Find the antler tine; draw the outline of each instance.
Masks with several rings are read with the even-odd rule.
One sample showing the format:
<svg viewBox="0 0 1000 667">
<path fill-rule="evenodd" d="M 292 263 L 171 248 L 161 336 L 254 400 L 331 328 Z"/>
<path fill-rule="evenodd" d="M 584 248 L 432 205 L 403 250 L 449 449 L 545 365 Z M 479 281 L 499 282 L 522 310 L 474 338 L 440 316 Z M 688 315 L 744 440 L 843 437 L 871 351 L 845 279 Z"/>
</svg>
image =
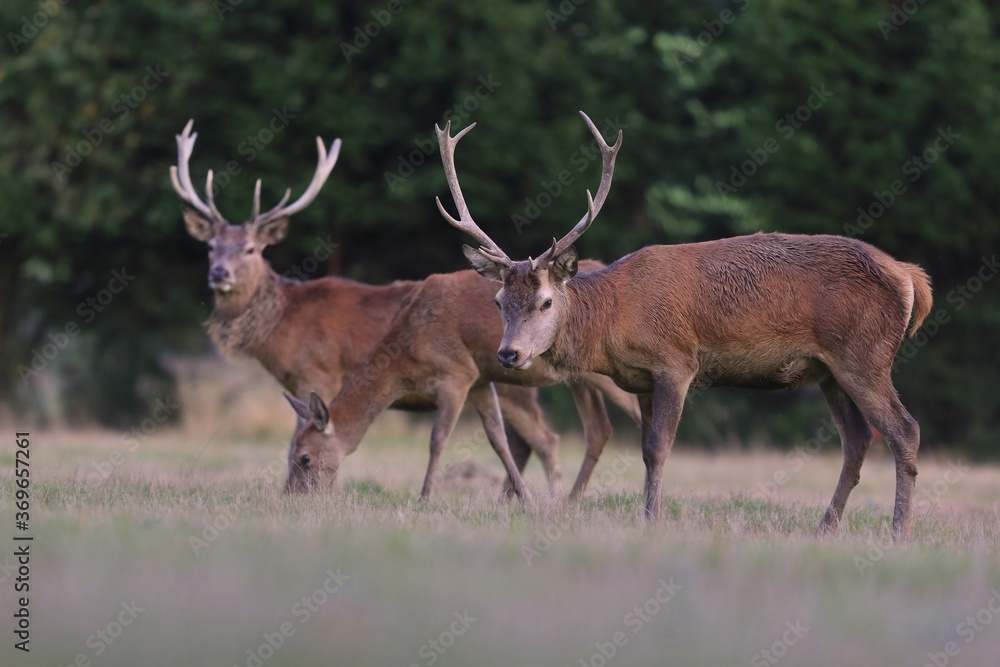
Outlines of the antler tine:
<svg viewBox="0 0 1000 667">
<path fill-rule="evenodd" d="M 190 119 L 181 134 L 176 135 L 178 150 L 178 165 L 170 167 L 170 175 L 174 189 L 181 198 L 215 223 L 218 224 L 226 222 L 215 207 L 211 194 L 211 188 L 209 188 L 209 205 L 202 201 L 192 183 L 189 168 L 189 162 L 198 134 L 192 132 L 194 120 Z"/>
<path fill-rule="evenodd" d="M 213 170 L 209 169 L 207 173 L 206 184 L 206 193 L 208 201 L 208 205 L 214 218 L 221 221 L 223 219 L 215 204 L 214 200 L 213 177 L 214 179 Z"/>
<path fill-rule="evenodd" d="M 592 198 L 588 189 L 588 211 L 567 235 L 557 242 L 536 261 L 541 262 L 549 260 L 566 250 L 571 245 L 590 227 L 604 203 L 609 193 L 613 176 L 616 156 L 622 144 L 623 132 L 619 130 L 617 141 L 613 146 L 609 146 L 594 123 L 584 112 L 580 112 L 588 127 L 600 146 L 602 157 L 602 174 L 596 198 Z"/>
<path fill-rule="evenodd" d="M 265 213 L 254 216 L 251 220 L 251 224 L 258 224 L 274 218 L 290 216 L 304 209 L 316 198 L 332 171 L 338 159 L 342 143 L 340 139 L 334 140 L 328 153 L 321 137 L 316 136 L 318 159 L 315 173 L 311 182 L 307 189 L 296 201 L 289 205 L 285 205 L 291 194 L 291 188 L 287 189 L 285 195 L 275 207 Z M 259 197 L 256 192 L 254 210 L 255 214 L 259 211 Z"/>
<path fill-rule="evenodd" d="M 439 197 L 435 198 L 439 212 L 449 223 L 475 239 L 481 245 L 480 250 L 495 262 L 509 266 L 513 265 L 513 261 L 503 251 L 475 222 L 470 213 L 460 186 L 454 161 L 454 151 L 458 142 L 476 126 L 474 122 L 451 137 L 451 122 L 447 121 L 444 131 L 435 124 L 435 130 L 439 143 L 442 162 L 450 190 L 461 219 L 456 219 L 447 212 Z"/>
<path fill-rule="evenodd" d="M 260 210 L 260 196 L 262 181 L 263 180 L 258 178 L 255 184 L 251 216 L 250 220 L 255 220 L 258 218 Z"/>
</svg>

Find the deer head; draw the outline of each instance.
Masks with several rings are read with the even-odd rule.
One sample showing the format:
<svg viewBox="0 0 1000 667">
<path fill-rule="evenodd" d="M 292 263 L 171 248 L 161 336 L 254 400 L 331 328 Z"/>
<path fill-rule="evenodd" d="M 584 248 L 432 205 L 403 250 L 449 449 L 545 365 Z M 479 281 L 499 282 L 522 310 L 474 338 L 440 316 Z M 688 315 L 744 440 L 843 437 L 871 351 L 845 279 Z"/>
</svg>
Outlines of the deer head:
<svg viewBox="0 0 1000 667">
<path fill-rule="evenodd" d="M 319 193 L 338 159 L 341 143 L 340 138 L 333 142 L 328 153 L 321 138 L 317 136 L 318 164 L 311 183 L 303 195 L 293 203 L 286 205 L 291 193 L 289 188 L 278 205 L 265 213 L 260 212 L 261 179 L 256 181 L 251 217 L 241 225 L 230 224 L 219 212 L 214 202 L 213 171 L 208 171 L 205 188 L 207 205 L 201 198 L 192 184 L 189 169 L 189 162 L 198 133 L 192 133 L 193 120 L 189 120 L 181 135 L 176 136 L 178 148 L 178 164 L 170 168 L 172 184 L 177 194 L 191 207 L 184 210 L 183 215 L 188 233 L 193 237 L 208 244 L 210 264 L 208 282 L 217 299 L 247 297 L 255 291 L 258 283 L 269 269 L 261 254 L 266 246 L 279 242 L 285 237 L 290 217 L 310 204 Z"/>
<path fill-rule="evenodd" d="M 285 487 L 286 492 L 305 492 L 324 486 L 332 486 L 335 482 L 343 458 L 353 450 L 338 440 L 327 405 L 316 392 L 312 390 L 308 404 L 286 392 L 282 393 L 299 417 L 296 431 L 289 449 L 289 472 Z"/>
<path fill-rule="evenodd" d="M 441 150 L 442 161 L 452 195 L 459 213 L 459 220 L 449 215 L 438 197 L 436 202 L 440 212 L 449 223 L 473 237 L 480 245 L 477 249 L 464 244 L 463 252 L 474 269 L 484 277 L 503 284 L 496 296 L 496 304 L 501 314 L 504 331 L 497 357 L 503 367 L 521 370 L 528 368 L 536 357 L 549 350 L 565 322 L 568 313 L 566 285 L 577 274 L 578 256 L 573 244 L 592 224 L 608 195 L 613 175 L 615 159 L 622 142 L 621 130 L 614 146 L 609 146 L 589 117 L 581 111 L 582 116 L 602 150 L 602 175 L 596 199 L 587 192 L 588 212 L 559 242 L 554 239 L 551 247 L 536 259 L 515 262 L 479 228 L 470 214 L 460 187 L 454 162 L 454 150 L 459 140 L 476 125 L 471 125 L 451 137 L 449 121 L 444 130 L 435 126 Z"/>
</svg>

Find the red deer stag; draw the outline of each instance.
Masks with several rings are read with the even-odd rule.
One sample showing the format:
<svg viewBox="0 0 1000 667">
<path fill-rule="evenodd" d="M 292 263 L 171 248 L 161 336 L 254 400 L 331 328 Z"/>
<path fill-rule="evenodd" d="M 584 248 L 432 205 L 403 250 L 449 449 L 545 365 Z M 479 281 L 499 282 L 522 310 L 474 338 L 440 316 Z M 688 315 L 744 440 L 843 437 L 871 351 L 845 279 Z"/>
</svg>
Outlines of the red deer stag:
<svg viewBox="0 0 1000 667">
<path fill-rule="evenodd" d="M 844 461 L 838 485 L 820 526 L 822 532 L 836 530 L 872 439 L 871 424 L 883 433 L 897 463 L 893 531 L 899 537 L 911 530 L 911 498 L 917 472 L 919 426 L 902 405 L 889 377 L 893 359 L 905 335 L 915 333 L 930 310 L 932 298 L 929 277 L 919 266 L 900 262 L 868 244 L 851 238 L 819 235 L 758 234 L 693 244 L 648 246 L 600 270 L 578 274 L 577 252 L 572 244 L 590 227 L 608 195 L 621 138 L 609 147 L 588 117 L 580 112 L 602 149 L 603 170 L 596 199 L 588 195 L 588 211 L 570 232 L 535 260 L 513 261 L 476 225 L 463 201 L 453 162 L 445 160 L 445 171 L 462 219 L 444 218 L 479 242 L 480 248 L 463 247 L 464 253 L 478 273 L 503 284 L 496 297 L 505 331 L 497 355 L 502 366 L 526 371 L 540 361 L 567 375 L 596 372 L 608 375 L 623 389 L 638 394 L 642 418 L 642 449 L 646 472 L 646 514 L 652 521 L 660 518 L 662 469 L 673 443 L 686 392 L 692 387 L 730 386 L 778 389 L 820 384 L 843 443 Z M 440 141 L 458 141 L 471 126 L 451 140 L 448 126 Z"/>
<path fill-rule="evenodd" d="M 254 358 L 292 394 L 307 399 L 311 388 L 328 396 L 337 396 L 346 380 L 387 329 L 400 304 L 421 282 L 399 282 L 379 287 L 333 276 L 301 282 L 277 274 L 262 256 L 264 248 L 285 238 L 290 216 L 306 207 L 316 196 L 335 165 L 341 144 L 336 140 L 328 151 L 318 137 L 319 164 L 309 188 L 293 205 L 285 206 L 290 193 L 271 211 L 260 213 L 260 180 L 255 187 L 251 219 L 241 225 L 228 224 L 214 204 L 211 170 L 206 183 L 206 204 L 191 182 L 189 162 L 197 136 L 191 120 L 177 138 L 179 163 L 169 171 L 176 192 L 190 207 L 182 213 L 190 236 L 209 244 L 209 284 L 214 294 L 214 308 L 208 323 L 209 334 L 218 348 L 227 354 Z M 557 487 L 560 478 L 557 465 L 558 436 L 548 427 L 537 401 L 537 389 L 505 385 L 496 388 L 513 457 L 519 469 L 523 470 L 533 449 L 538 454 L 549 477 Z M 589 450 L 599 450 L 610 436 L 611 427 L 601 391 L 638 420 L 636 400 L 599 375 L 571 387 L 585 426 Z M 434 410 L 426 401 L 403 397 L 391 407 L 414 410 Z M 482 318 L 489 314 L 492 289 L 482 298 Z M 290 459 L 290 469 L 297 465 Z"/>
</svg>

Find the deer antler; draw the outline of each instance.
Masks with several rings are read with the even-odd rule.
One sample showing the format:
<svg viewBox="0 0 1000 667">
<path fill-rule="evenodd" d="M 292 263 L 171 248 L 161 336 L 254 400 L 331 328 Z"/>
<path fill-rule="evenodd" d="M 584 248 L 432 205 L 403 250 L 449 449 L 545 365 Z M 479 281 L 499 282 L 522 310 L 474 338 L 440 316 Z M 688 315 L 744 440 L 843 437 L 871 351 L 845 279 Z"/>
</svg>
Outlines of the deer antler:
<svg viewBox="0 0 1000 667">
<path fill-rule="evenodd" d="M 451 193 L 459 213 L 460 219 L 455 219 L 445 209 L 439 197 L 434 198 L 442 216 L 453 226 L 463 231 L 475 239 L 480 245 L 480 251 L 493 261 L 504 266 L 512 266 L 514 262 L 503 251 L 475 222 L 470 213 L 459 184 L 454 161 L 454 153 L 455 147 L 461 138 L 475 127 L 475 122 L 458 132 L 453 138 L 450 134 L 452 122 L 448 121 L 443 131 L 435 123 L 435 129 L 439 143 L 442 162 Z"/>
<path fill-rule="evenodd" d="M 587 190 L 588 204 L 588 211 L 567 235 L 558 241 L 554 241 L 552 247 L 534 261 L 540 266 L 549 260 L 565 251 L 571 245 L 590 227 L 607 198 L 612 180 L 616 156 L 621 146 L 623 134 L 620 129 L 615 146 L 610 146 L 606 143 L 597 127 L 584 112 L 579 112 L 584 119 L 600 147 L 602 155 L 602 174 L 596 198 L 592 198 Z"/>
<path fill-rule="evenodd" d="M 176 135 L 178 150 L 178 165 L 170 167 L 171 181 L 176 192 L 182 199 L 200 212 L 215 225 L 228 224 L 215 206 L 213 194 L 213 172 L 209 169 L 206 181 L 206 192 L 208 199 L 208 203 L 203 202 L 192 184 L 189 169 L 189 162 L 198 134 L 192 132 L 194 120 L 190 118 L 181 135 Z"/>
<path fill-rule="evenodd" d="M 291 194 L 291 188 L 287 189 L 283 197 L 275 207 L 264 213 L 260 214 L 260 200 L 261 180 L 258 179 L 255 186 L 252 213 L 249 225 L 254 226 L 259 225 L 276 218 L 290 216 L 304 209 L 315 199 L 328 178 L 338 159 L 342 143 L 340 139 L 333 140 L 328 153 L 321 137 L 316 137 L 318 152 L 318 162 L 312 181 L 304 193 L 293 203 L 289 205 L 285 205 Z"/>
</svg>

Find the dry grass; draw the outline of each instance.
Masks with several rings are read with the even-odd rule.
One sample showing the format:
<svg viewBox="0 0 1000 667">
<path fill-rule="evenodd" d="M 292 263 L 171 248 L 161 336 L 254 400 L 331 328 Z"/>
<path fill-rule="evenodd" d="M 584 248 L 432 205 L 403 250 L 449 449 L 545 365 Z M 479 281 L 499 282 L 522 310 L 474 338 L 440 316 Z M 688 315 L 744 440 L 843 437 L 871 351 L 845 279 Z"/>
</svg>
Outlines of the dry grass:
<svg viewBox="0 0 1000 667">
<path fill-rule="evenodd" d="M 827 452 L 804 463 L 773 453 L 709 456 L 678 451 L 668 463 L 664 524 L 649 528 L 640 519 L 643 466 L 635 449 L 608 448 L 587 498 L 578 507 L 548 500 L 538 465 L 528 468 L 537 501 L 530 508 L 496 502 L 500 466 L 486 445 L 468 461 L 448 460 L 438 495 L 427 506 L 415 502 L 426 459 L 426 428 L 420 426 L 406 438 L 373 435 L 347 464 L 338 494 L 289 499 L 279 493 L 285 442 L 215 441 L 164 433 L 143 443 L 103 481 L 95 468 L 125 446 L 116 434 L 37 435 L 33 441 L 35 556 L 33 602 L 37 664 L 69 664 L 81 652 L 95 664 L 256 665 L 255 652 L 263 665 L 354 664 L 448 665 L 651 664 L 923 665 L 954 640 L 959 652 L 950 665 L 994 665 L 1000 650 L 1000 616 L 994 624 L 987 604 L 1000 583 L 1000 468 L 956 468 L 952 461 L 922 460 L 916 536 L 911 544 L 893 544 L 886 539 L 894 483 L 892 464 L 879 452 L 868 462 L 839 536 L 819 540 L 813 535 L 839 473 L 839 456 Z M 124 601 L 146 608 L 99 656 L 92 635 L 114 621 Z M 580 455 L 579 443 L 569 439 L 563 445 L 564 474 L 571 483 Z M 273 655 L 256 650 L 284 624 L 292 631 Z M 969 636 L 960 624 L 985 608 L 992 622 Z M 335 593 L 317 592 L 337 569 L 346 579 Z M 13 519 L 10 483 L 0 493 L 0 507 Z M 809 628 L 791 645 L 786 622 Z M 27 664 L 10 660 L 9 640 L 1 651 L 3 664 Z M 760 485 L 777 479 L 785 481 L 765 494 Z M 301 598 L 315 594 L 318 603 L 311 612 Z M 453 614 L 467 612 L 477 620 L 461 624 Z M 7 592 L 0 615 L 9 620 Z M 474 440 L 468 430 L 453 439 Z M 680 589 L 667 593 L 660 580 Z"/>
</svg>

